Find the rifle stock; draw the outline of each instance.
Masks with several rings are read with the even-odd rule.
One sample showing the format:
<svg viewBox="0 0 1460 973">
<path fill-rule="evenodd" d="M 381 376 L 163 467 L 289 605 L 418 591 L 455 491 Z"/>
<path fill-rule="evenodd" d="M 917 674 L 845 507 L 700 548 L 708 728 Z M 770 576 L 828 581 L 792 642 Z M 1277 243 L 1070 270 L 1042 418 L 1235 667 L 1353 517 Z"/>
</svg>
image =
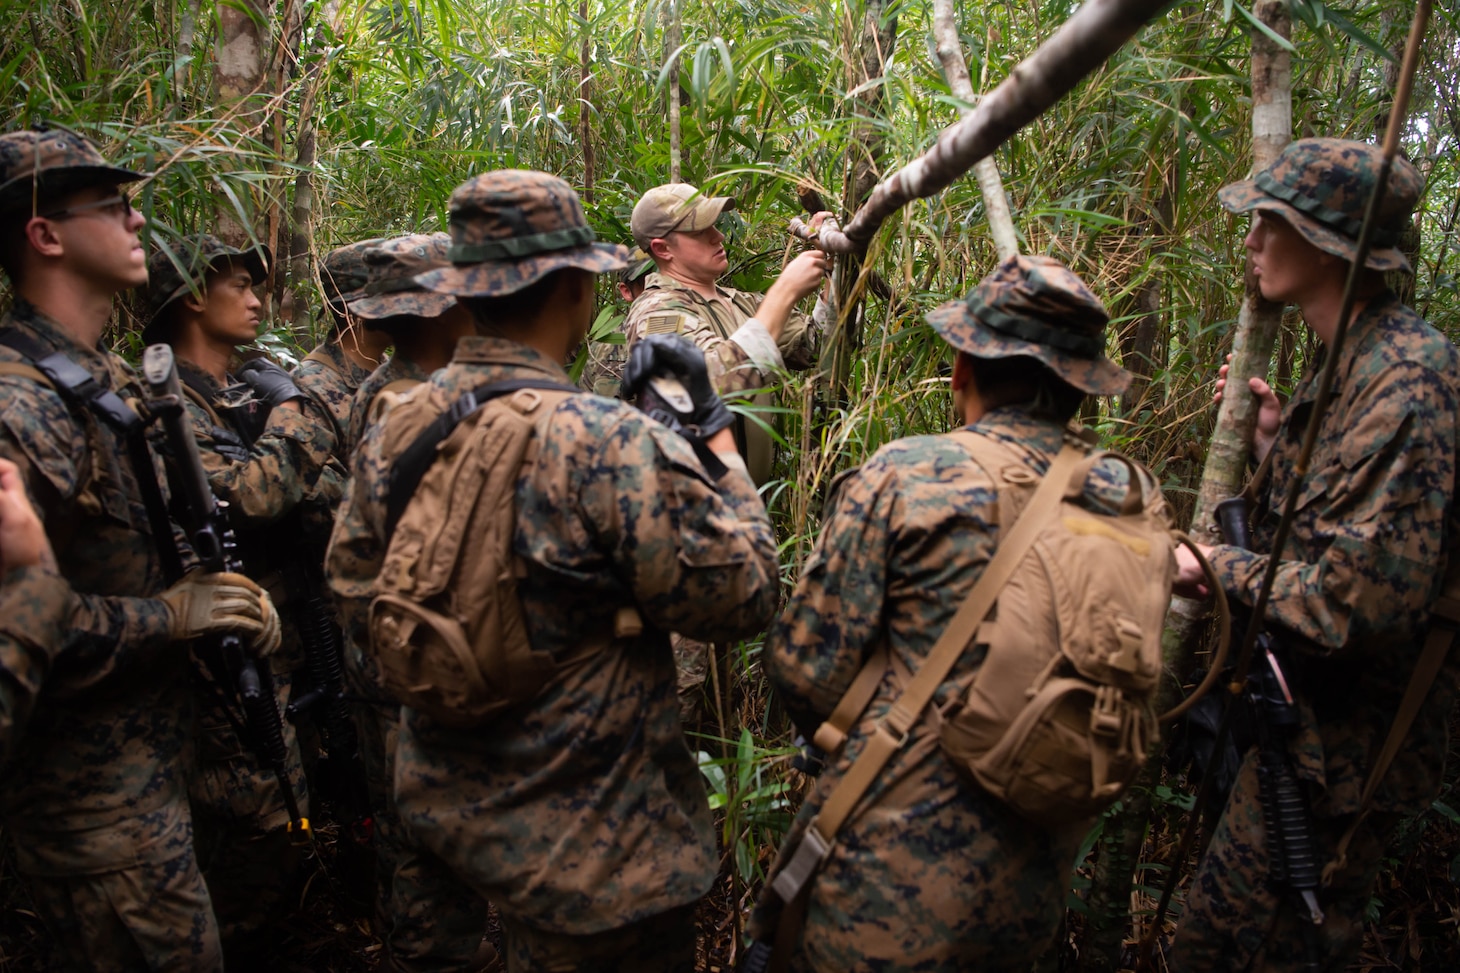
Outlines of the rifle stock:
<svg viewBox="0 0 1460 973">
<path fill-rule="evenodd" d="M 150 345 L 143 354 L 142 373 L 150 391 L 149 410 L 159 419 L 173 460 L 177 486 L 183 502 L 182 525 L 204 571 L 242 573 L 233 532 L 227 521 L 226 505 L 213 496 L 187 414 L 171 346 Z M 253 657 L 237 634 L 228 634 L 216 639 L 202 640 L 196 649 L 216 682 L 231 689 L 237 695 L 243 716 L 242 721 L 230 717 L 259 761 L 276 775 L 290 820 L 289 831 L 307 842 L 311 824 L 301 813 L 286 768 L 288 754 L 270 669 Z"/>
</svg>

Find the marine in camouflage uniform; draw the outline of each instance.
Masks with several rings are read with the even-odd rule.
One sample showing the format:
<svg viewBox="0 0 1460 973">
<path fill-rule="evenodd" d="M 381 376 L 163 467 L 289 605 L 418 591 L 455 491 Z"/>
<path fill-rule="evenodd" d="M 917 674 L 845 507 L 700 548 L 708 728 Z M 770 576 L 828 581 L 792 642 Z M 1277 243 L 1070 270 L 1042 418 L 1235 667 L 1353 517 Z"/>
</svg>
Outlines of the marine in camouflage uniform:
<svg viewBox="0 0 1460 973">
<path fill-rule="evenodd" d="M 1411 269 L 1396 244 L 1422 188 L 1422 177 L 1408 162 L 1396 159 L 1353 319 L 1337 366 L 1335 384 L 1266 612 L 1266 627 L 1287 650 L 1289 676 L 1298 686 L 1301 726 L 1289 743 L 1290 759 L 1312 805 L 1320 864 L 1333 858 L 1337 840 L 1359 811 L 1361 790 L 1388 733 L 1431 624 L 1431 613 L 1452 549 L 1457 450 L 1460 446 L 1460 358 L 1452 344 L 1384 287 L 1383 272 Z M 1456 668 L 1455 657 L 1436 681 L 1332 882 L 1317 893 L 1326 920 L 1316 931 L 1290 891 L 1272 884 L 1253 752 L 1249 752 L 1182 911 L 1171 966 L 1181 970 L 1296 970 L 1310 968 L 1304 927 L 1315 932 L 1317 969 L 1345 970 L 1361 944 L 1363 918 L 1387 842 L 1401 818 L 1429 806 L 1442 781 Z M 1227 209 L 1257 214 L 1246 242 L 1264 298 L 1300 304 L 1308 324 L 1326 345 L 1331 341 L 1344 281 L 1356 256 L 1355 237 L 1377 179 L 1381 152 L 1373 146 L 1333 138 L 1292 142 L 1267 170 L 1221 191 Z M 1251 607 L 1267 567 L 1270 547 L 1317 390 L 1315 368 L 1282 409 L 1272 445 L 1272 467 L 1253 517 L 1254 551 L 1219 545 L 1207 553 L 1229 597 Z M 1269 418 L 1279 406 L 1265 383 L 1253 380 Z M 1182 554 L 1182 582 L 1195 576 L 1190 558 Z M 1325 315 L 1315 294 L 1332 299 Z"/>
<path fill-rule="evenodd" d="M 711 443 L 728 468 L 713 482 L 685 440 L 622 403 L 582 393 L 559 403 L 535 461 L 518 482 L 515 550 L 526 571 L 518 587 L 532 647 L 561 657 L 594 640 L 614 639 L 607 647 L 553 677 L 531 702 L 478 729 L 456 731 L 405 708 L 397 756 L 396 802 L 406 827 L 463 882 L 498 905 L 506 931 L 509 969 L 692 970 L 694 903 L 709 889 L 719 868 L 704 785 L 680 731 L 667 629 L 702 637 L 738 638 L 766 623 L 776 598 L 776 552 L 763 506 L 724 429 Z M 565 182 L 540 172 L 498 171 L 475 177 L 452 193 L 453 267 L 422 275 L 421 284 L 471 305 L 480 335 L 460 341 L 452 363 L 414 392 L 447 404 L 481 383 L 519 377 L 567 382 L 561 362 L 582 339 L 592 319 L 592 285 L 586 274 L 624 266 L 624 248 L 597 244 L 576 196 Z M 360 618 L 385 552 L 383 510 L 390 457 L 380 454 L 389 415 L 368 432 L 357 454 L 353 486 L 340 512 L 329 560 L 331 579 L 346 615 Z M 635 606 L 646 624 L 641 634 L 613 638 L 615 616 Z"/>
<path fill-rule="evenodd" d="M 284 617 L 284 649 L 268 659 L 279 711 L 288 706 L 295 673 L 303 664 L 300 637 L 289 610 L 290 599 L 300 594 L 281 582 L 277 570 L 288 558 L 321 556 L 330 525 L 329 510 L 341 492 L 345 472 L 331 457 L 335 442 L 327 415 L 295 388 L 292 408 L 274 400 L 290 395 L 286 373 L 264 360 L 246 362 L 238 375 L 224 371 L 236 350 L 256 334 L 260 302 L 251 289 L 265 280 L 271 256 L 266 246 L 241 251 L 205 234 L 181 238 L 151 257 L 144 340 L 172 343 L 188 416 L 210 488 L 225 503 L 249 572 L 272 590 Z M 288 828 L 291 818 L 278 780 L 241 739 L 234 725 L 239 711 L 232 687 L 219 687 L 203 660 L 192 660 L 198 693 L 198 727 L 191 754 L 188 786 L 195 822 L 200 863 L 214 900 L 226 951 L 232 963 L 267 944 L 256 936 L 283 907 L 302 862 L 302 850 Z M 308 814 L 308 795 L 298 737 L 292 721 L 283 721 L 287 776 L 303 814 Z M 260 369 L 275 380 L 273 397 L 251 386 Z M 158 449 L 173 463 L 158 426 Z M 319 538 L 312 551 L 301 539 L 312 534 Z"/>
<path fill-rule="evenodd" d="M 351 453 L 351 411 L 358 388 L 384 358 L 388 345 L 384 333 L 364 331 L 349 315 L 348 302 L 362 296 L 366 273 L 363 253 L 383 241 L 374 238 L 331 250 L 320 263 L 320 275 L 326 307 L 332 321 L 329 336 L 317 345 L 292 372 L 296 384 L 329 412 L 336 439 L 336 458 L 348 469 Z"/>
<path fill-rule="evenodd" d="M 394 766 L 401 705 L 379 689 L 372 659 L 360 648 L 368 644 L 368 632 L 358 626 L 351 631 L 347 667 L 349 680 L 369 703 L 357 710 L 362 752 L 365 761 L 375 826 L 377 913 L 388 957 L 398 970 L 481 969 L 492 956 L 482 938 L 488 923 L 488 903 L 419 849 L 399 820 L 393 796 Z M 349 303 L 350 314 L 366 331 L 384 331 L 394 346 L 393 354 L 360 385 L 351 411 L 350 452 L 388 402 L 380 397 L 387 391 L 400 395 L 449 362 L 458 337 L 474 331 L 469 313 L 451 296 L 427 291 L 413 280 L 416 275 L 446 264 L 450 236 L 441 233 L 408 235 L 378 243 L 362 252 L 366 273 L 360 297 Z"/>
<path fill-rule="evenodd" d="M 74 593 L 59 574 L 41 523 L 29 503 L 17 466 L 0 458 L 0 769 L 4 768 L 24 730 L 46 676 L 64 640 L 65 629 L 78 605 Z"/>
<path fill-rule="evenodd" d="M 22 131 L 0 136 L 0 256 L 17 296 L 0 329 L 37 345 L 35 355 L 0 346 L 0 454 L 17 464 L 47 532 L 61 573 L 76 592 L 77 607 L 65 625 L 64 645 L 0 791 L 0 812 L 40 914 L 53 934 L 63 965 L 79 970 L 214 970 L 223 963 L 212 906 L 194 855 L 192 823 L 183 782 L 182 755 L 189 720 L 186 651 L 174 641 L 249 623 L 260 634 L 268 600 L 259 592 L 247 610 L 209 601 L 196 573 L 165 589 L 164 568 L 122 433 L 36 376 L 28 363 L 59 353 L 90 375 L 96 387 L 131 401 L 142 397 L 135 374 L 99 343 L 114 294 L 145 280 L 146 264 L 137 234 L 144 222 L 117 188 L 141 176 L 110 165 L 84 140 L 66 131 Z M 85 310 L 52 301 L 63 292 Z"/>
<path fill-rule="evenodd" d="M 1026 971 L 1054 938 L 1083 830 L 1056 834 L 1022 818 L 958 770 L 940 747 L 938 720 L 924 716 L 873 783 L 810 882 L 805 923 L 791 968 L 825 973 L 989 970 Z M 866 746 L 866 741 L 979 580 L 1000 542 L 998 487 L 1002 471 L 985 469 L 950 435 L 923 435 L 891 442 L 842 480 L 814 553 L 767 644 L 763 659 L 771 684 L 808 740 L 831 713 L 868 659 L 882 648 L 893 663 L 839 756 L 827 766 L 799 814 L 775 870 L 782 868 L 811 820 Z M 952 378 L 956 410 L 968 423 L 966 430 L 1003 446 L 1037 475 L 1047 471 L 1085 394 L 1118 394 L 1130 376 L 1103 356 L 1106 311 L 1076 276 L 1049 257 L 1009 257 L 963 301 L 947 303 L 928 315 L 928 322 L 959 352 Z M 932 705 L 944 711 L 966 690 L 982 663 L 982 646 L 971 646 L 938 689 Z M 1106 511 L 1124 494 L 1125 473 L 1102 465 L 1085 489 L 1088 502 Z M 752 917 L 751 936 L 766 940 L 779 907 L 770 893 Z"/>
</svg>

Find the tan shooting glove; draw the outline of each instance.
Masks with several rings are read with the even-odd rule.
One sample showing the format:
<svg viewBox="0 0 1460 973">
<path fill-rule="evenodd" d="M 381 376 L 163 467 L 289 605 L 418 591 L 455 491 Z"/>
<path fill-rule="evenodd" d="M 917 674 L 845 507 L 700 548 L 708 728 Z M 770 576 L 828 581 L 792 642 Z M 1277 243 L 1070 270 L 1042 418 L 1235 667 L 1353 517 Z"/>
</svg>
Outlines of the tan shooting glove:
<svg viewBox="0 0 1460 973">
<path fill-rule="evenodd" d="M 271 654 L 280 645 L 280 628 L 278 616 L 267 593 L 248 577 L 233 573 L 205 573 L 200 570 L 191 572 L 159 596 L 170 611 L 170 635 L 175 640 L 189 640 L 207 635 L 217 635 L 233 632 L 246 637 L 254 654 L 261 657 Z"/>
</svg>

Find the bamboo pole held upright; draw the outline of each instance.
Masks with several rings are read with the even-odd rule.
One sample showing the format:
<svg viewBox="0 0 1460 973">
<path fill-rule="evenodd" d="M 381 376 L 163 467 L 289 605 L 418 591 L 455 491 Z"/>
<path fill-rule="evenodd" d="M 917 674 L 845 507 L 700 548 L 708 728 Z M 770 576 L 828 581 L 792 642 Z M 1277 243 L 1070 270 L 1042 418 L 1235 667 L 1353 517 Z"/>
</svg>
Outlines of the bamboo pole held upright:
<svg viewBox="0 0 1460 973">
<path fill-rule="evenodd" d="M 956 14 L 952 0 L 933 0 L 933 29 L 936 51 L 951 91 L 958 98 L 972 107 L 978 97 L 973 89 L 957 26 Z M 990 232 L 1000 261 L 1019 253 L 1019 242 L 997 165 L 991 154 L 974 164 L 973 170 L 982 194 Z M 966 118 L 973 112 L 971 107 L 960 110 L 961 117 Z"/>
</svg>

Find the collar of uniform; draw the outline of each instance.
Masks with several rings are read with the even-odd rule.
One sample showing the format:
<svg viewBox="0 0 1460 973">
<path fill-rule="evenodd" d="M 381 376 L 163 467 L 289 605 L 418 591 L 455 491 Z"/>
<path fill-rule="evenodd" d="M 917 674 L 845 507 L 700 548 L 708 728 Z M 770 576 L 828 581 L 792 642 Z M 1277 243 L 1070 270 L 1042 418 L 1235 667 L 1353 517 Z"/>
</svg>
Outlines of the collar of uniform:
<svg viewBox="0 0 1460 973">
<path fill-rule="evenodd" d="M 555 380 L 567 381 L 567 374 L 563 367 L 532 347 L 495 336 L 476 335 L 463 338 L 458 342 L 452 361 L 456 363 L 479 365 L 485 364 L 528 368 L 546 373 Z"/>
<path fill-rule="evenodd" d="M 1002 405 L 987 412 L 975 422 L 965 428 L 996 440 L 1053 454 L 1058 452 L 1062 442 L 1064 427 L 1051 420 L 1034 416 L 1029 405 Z"/>
<path fill-rule="evenodd" d="M 361 367 L 348 357 L 336 341 L 327 339 L 311 352 L 328 358 L 336 366 L 335 371 L 347 387 L 352 391 L 357 390 L 362 382 L 371 374 L 370 370 Z"/>
<path fill-rule="evenodd" d="M 105 348 L 101 346 L 88 348 L 80 344 L 56 322 L 25 299 L 17 296 L 4 322 L 53 349 L 63 353 L 73 361 L 84 367 L 108 389 L 114 386 Z"/>
<path fill-rule="evenodd" d="M 196 388 L 200 385 L 209 391 L 207 398 L 211 401 L 216 399 L 221 388 L 218 382 L 208 373 L 193 363 L 181 358 L 175 358 L 175 363 L 180 380 Z"/>
<path fill-rule="evenodd" d="M 1341 359 L 1335 371 L 1332 393 L 1334 399 L 1342 395 L 1345 384 L 1359 358 L 1368 353 L 1366 347 L 1373 340 L 1384 340 L 1375 331 L 1376 326 L 1399 302 L 1398 296 L 1391 290 L 1386 289 L 1367 303 L 1362 311 L 1351 323 L 1346 334 Z M 1325 344 L 1290 399 L 1290 406 L 1316 401 L 1318 393 L 1317 386 L 1329 349 Z"/>
<path fill-rule="evenodd" d="M 689 299 L 704 305 L 708 300 L 697 291 L 680 281 L 667 275 L 661 274 L 656 271 L 649 274 L 645 279 L 645 286 L 646 290 L 653 288 L 681 293 Z M 718 294 L 726 300 L 731 300 L 737 292 L 733 289 L 724 287 L 717 282 L 715 286 Z"/>
<path fill-rule="evenodd" d="M 390 358 L 379 366 L 376 371 L 371 373 L 372 377 L 379 375 L 384 377 L 388 381 L 407 379 L 425 381 L 429 379 L 429 373 L 415 362 L 393 353 Z"/>
</svg>

